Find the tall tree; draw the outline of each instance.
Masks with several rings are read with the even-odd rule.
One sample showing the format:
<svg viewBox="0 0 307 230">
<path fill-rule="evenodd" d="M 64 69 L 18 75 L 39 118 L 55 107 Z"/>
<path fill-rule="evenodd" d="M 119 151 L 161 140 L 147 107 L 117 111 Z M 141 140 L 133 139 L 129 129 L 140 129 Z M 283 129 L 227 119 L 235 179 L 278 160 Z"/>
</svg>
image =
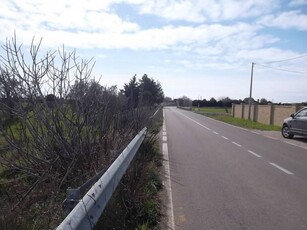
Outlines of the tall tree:
<svg viewBox="0 0 307 230">
<path fill-rule="evenodd" d="M 138 105 L 142 105 L 149 106 L 163 102 L 164 96 L 164 94 L 161 86 L 159 82 L 157 82 L 153 79 L 148 77 L 145 73 L 142 78 L 137 83 L 136 76 L 136 75 L 131 79 L 129 83 L 124 85 L 124 89 L 120 91 L 122 92 L 122 94 L 126 96 L 127 99 L 128 97 L 128 104 L 133 107 L 137 107 Z"/>
<path fill-rule="evenodd" d="M 128 102 L 129 106 L 133 107 L 133 108 L 137 107 L 137 106 L 139 102 L 139 85 L 136 79 L 136 75 L 134 75 L 131 79 L 128 84 L 124 84 L 124 89 L 120 91 L 126 96 L 127 99 L 128 97 Z"/>
<path fill-rule="evenodd" d="M 154 79 L 150 78 L 145 74 L 144 74 L 142 78 L 140 80 L 140 85 L 139 85 L 141 96 L 143 106 L 144 105 L 151 105 L 158 104 L 162 102 L 163 102 L 164 96 L 164 94 L 161 86 L 160 83 L 155 81 Z"/>
</svg>

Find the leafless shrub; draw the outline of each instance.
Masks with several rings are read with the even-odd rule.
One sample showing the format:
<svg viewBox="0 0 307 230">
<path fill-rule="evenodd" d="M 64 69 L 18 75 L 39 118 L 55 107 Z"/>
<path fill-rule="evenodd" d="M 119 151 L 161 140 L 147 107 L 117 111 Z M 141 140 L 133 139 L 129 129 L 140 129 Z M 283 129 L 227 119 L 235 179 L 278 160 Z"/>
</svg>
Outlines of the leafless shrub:
<svg viewBox="0 0 307 230">
<path fill-rule="evenodd" d="M 36 46 L 33 39 L 29 53 L 23 52 L 23 47 L 18 45 L 15 36 L 2 47 L 5 53 L 0 60 L 0 102 L 1 134 L 9 148 L 0 152 L 0 165 L 4 165 L 9 186 L 6 186 L 7 204 L 5 212 L 9 207 L 10 211 L 21 210 L 26 207 L 48 198 L 49 203 L 58 202 L 62 192 L 69 186 L 78 186 L 97 171 L 109 165 L 113 158 L 110 154 L 111 149 L 120 149 L 135 134 L 144 126 L 147 119 L 152 112 L 150 108 L 129 108 L 124 96 L 118 95 L 116 87 L 104 87 L 94 80 L 91 75 L 93 64 L 92 60 L 87 61 L 79 58 L 74 51 L 68 52 L 63 48 L 56 51 L 48 51 L 43 55 L 39 52 L 41 45 L 41 39 Z M 0 200 L 5 197 L 0 195 Z M 54 211 L 51 207 L 50 211 Z"/>
</svg>

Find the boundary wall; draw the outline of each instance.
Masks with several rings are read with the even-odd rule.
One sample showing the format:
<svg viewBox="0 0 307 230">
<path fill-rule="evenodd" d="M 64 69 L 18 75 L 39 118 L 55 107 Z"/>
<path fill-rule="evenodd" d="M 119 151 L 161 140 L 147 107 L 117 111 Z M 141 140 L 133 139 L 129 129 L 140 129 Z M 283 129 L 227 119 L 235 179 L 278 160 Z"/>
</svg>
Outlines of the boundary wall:
<svg viewBox="0 0 307 230">
<path fill-rule="evenodd" d="M 288 117 L 293 113 L 304 107 L 298 104 L 290 105 L 277 105 L 273 104 L 263 105 L 257 105 L 253 104 L 252 106 L 251 104 L 251 120 L 254 121 L 265 124 L 271 125 L 282 126 L 283 122 L 284 119 Z M 233 117 L 248 119 L 249 108 L 249 104 L 232 104 L 232 113 Z"/>
</svg>

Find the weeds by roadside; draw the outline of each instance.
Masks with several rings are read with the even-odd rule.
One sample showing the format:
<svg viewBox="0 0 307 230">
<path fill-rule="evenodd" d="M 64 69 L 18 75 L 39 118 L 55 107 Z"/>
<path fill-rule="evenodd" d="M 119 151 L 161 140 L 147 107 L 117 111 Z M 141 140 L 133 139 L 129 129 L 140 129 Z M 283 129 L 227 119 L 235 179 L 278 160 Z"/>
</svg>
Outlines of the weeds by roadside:
<svg viewBox="0 0 307 230">
<path fill-rule="evenodd" d="M 194 107 L 193 106 L 192 111 L 198 112 L 196 113 L 209 114 L 231 114 L 232 108 L 230 107 L 231 108 L 225 107 L 198 107 L 200 108 L 196 107 Z"/>
<path fill-rule="evenodd" d="M 281 127 L 272 125 L 268 125 L 257 122 L 244 119 L 240 118 L 235 118 L 230 116 L 216 115 L 207 115 L 207 116 L 217 120 L 221 121 L 237 126 L 250 129 L 264 130 L 271 131 L 280 131 L 281 129 Z"/>
<path fill-rule="evenodd" d="M 162 181 L 159 174 L 159 169 L 162 165 L 162 159 L 159 147 L 159 143 L 156 135 L 161 125 L 162 110 L 161 109 L 157 115 L 158 117 L 149 128 L 148 134 L 139 150 L 136 158 L 129 169 L 115 193 L 112 197 L 95 229 L 128 229 L 139 230 L 158 229 L 158 222 L 160 221 L 161 213 L 160 201 L 158 197 L 158 193 L 162 188 Z"/>
</svg>

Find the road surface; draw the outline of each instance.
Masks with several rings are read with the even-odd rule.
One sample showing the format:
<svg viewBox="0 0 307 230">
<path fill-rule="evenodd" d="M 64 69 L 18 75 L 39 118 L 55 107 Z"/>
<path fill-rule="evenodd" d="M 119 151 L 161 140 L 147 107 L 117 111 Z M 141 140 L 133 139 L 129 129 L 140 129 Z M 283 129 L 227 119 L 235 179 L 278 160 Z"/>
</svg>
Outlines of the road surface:
<svg viewBox="0 0 307 230">
<path fill-rule="evenodd" d="M 243 229 L 307 229 L 307 139 L 294 140 L 289 142 L 274 136 L 269 136 L 262 132 L 257 132 L 236 127 L 187 111 L 169 107 L 164 108 L 165 123 L 163 129 L 163 151 L 169 164 L 167 170 L 171 174 L 168 189 L 170 195 L 169 206 L 169 227 L 177 230 L 190 229 L 232 229 L 236 230 Z"/>
</svg>

